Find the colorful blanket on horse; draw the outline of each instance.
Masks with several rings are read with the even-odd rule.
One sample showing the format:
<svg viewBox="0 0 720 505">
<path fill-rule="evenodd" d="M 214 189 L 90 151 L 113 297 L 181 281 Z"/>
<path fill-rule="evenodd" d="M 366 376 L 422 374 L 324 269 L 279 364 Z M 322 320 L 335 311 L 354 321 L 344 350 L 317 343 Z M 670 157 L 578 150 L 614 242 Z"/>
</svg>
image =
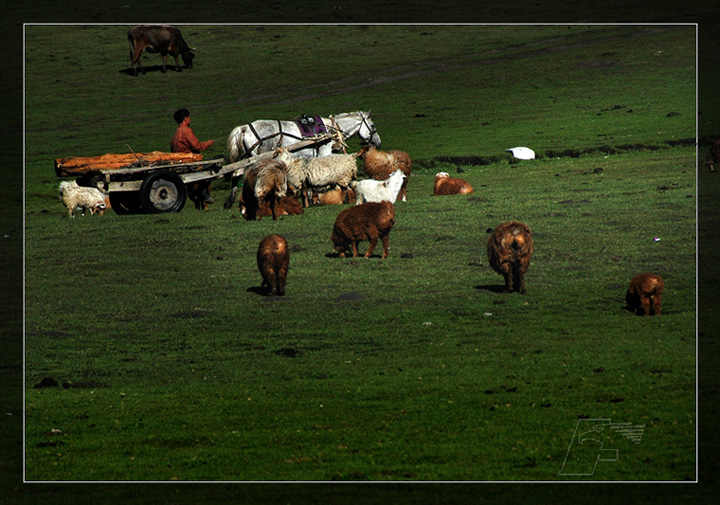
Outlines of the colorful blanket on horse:
<svg viewBox="0 0 720 505">
<path fill-rule="evenodd" d="M 327 132 L 327 128 L 319 115 L 310 115 L 305 114 L 294 119 L 300 130 L 302 137 L 315 137 Z"/>
</svg>

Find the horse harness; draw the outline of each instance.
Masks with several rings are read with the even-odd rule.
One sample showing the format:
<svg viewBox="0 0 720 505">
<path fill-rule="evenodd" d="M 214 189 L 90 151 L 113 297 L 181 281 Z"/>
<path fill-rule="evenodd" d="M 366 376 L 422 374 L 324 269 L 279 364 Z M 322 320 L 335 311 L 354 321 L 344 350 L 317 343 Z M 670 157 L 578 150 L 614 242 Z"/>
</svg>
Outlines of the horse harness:
<svg viewBox="0 0 720 505">
<path fill-rule="evenodd" d="M 309 134 L 304 136 L 299 136 L 287 131 L 283 131 L 281 120 L 276 120 L 278 124 L 278 130 L 277 132 L 266 137 L 261 137 L 251 122 L 249 123 L 249 127 L 254 136 L 258 139 L 246 152 L 246 157 L 252 156 L 250 154 L 257 146 L 270 139 L 279 136 L 285 136 L 290 137 L 298 141 L 304 140 L 313 136 Z M 305 129 L 299 123 L 305 119 L 305 124 L 317 122 L 310 116 L 304 115 L 295 120 L 302 133 Z M 314 126 L 315 137 L 318 133 L 318 128 Z M 319 124 L 324 125 L 321 120 Z M 319 148 L 314 147 L 315 151 Z"/>
<path fill-rule="evenodd" d="M 300 141 L 304 140 L 304 138 L 283 130 L 281 120 L 276 120 L 278 124 L 278 132 L 263 138 L 259 134 L 251 122 L 248 125 L 253 134 L 258 140 L 248 149 L 247 149 L 245 157 L 250 157 L 250 154 L 257 146 L 270 139 L 279 136 L 287 136 Z M 344 132 L 340 129 L 335 120 L 334 116 L 329 116 L 333 124 L 329 127 L 336 132 L 339 136 L 338 140 L 341 145 L 346 146 L 344 139 Z M 360 114 L 363 124 L 367 127 L 371 137 L 377 132 L 376 128 L 369 125 L 366 117 L 364 114 Z M 312 116 L 302 115 L 296 122 L 312 120 Z M 303 130 L 302 126 L 298 125 L 302 133 Z M 318 147 L 314 147 L 317 155 Z M 327 128 L 322 121 L 320 122 Z"/>
</svg>

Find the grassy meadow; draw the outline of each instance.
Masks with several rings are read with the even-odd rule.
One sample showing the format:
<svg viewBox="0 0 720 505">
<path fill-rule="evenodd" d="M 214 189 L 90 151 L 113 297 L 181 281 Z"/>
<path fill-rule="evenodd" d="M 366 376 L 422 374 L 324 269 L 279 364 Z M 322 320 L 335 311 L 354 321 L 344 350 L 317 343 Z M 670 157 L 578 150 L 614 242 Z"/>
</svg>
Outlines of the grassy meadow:
<svg viewBox="0 0 720 505">
<path fill-rule="evenodd" d="M 131 77 L 125 26 L 26 26 L 25 53 L 25 473 L 30 481 L 404 481 L 691 480 L 695 478 L 696 266 L 695 34 L 694 27 L 531 26 L 183 26 L 182 33 L 198 51 L 192 70 L 159 72 L 159 55 L 142 56 L 147 75 Z M 248 222 L 220 205 L 230 185 L 214 181 L 215 204 L 204 213 L 187 206 L 180 213 L 69 218 L 57 195 L 54 158 L 169 149 L 174 109 L 190 108 L 197 137 L 219 139 L 206 156 L 220 156 L 231 128 L 253 120 L 370 110 L 385 148 L 406 150 L 415 162 L 406 202 L 397 203 L 388 259 L 341 259 L 333 256 L 329 233 L 340 206 L 312 207 L 299 216 Z M 489 267 L 485 250 L 489 229 L 514 218 L 532 227 L 536 247 L 523 295 L 501 294 L 502 278 Z M 617 461 L 601 462 L 590 476 L 559 476 L 579 419 L 604 419 L 644 426 L 640 444 L 618 436 L 605 441 L 620 452 Z M 261 297 L 255 255 L 259 241 L 270 232 L 285 235 L 292 249 L 286 297 Z M 634 273 L 657 272 L 666 280 L 662 317 L 640 318 L 623 309 L 625 289 Z M 434 174 L 442 169 L 467 180 L 476 191 L 470 196 L 432 197 Z M 504 149 L 521 145 L 536 149 L 538 159 L 514 163 Z M 78 40 L 96 39 L 102 51 L 87 51 Z M 38 387 L 46 377 L 56 380 L 58 387 Z"/>
</svg>

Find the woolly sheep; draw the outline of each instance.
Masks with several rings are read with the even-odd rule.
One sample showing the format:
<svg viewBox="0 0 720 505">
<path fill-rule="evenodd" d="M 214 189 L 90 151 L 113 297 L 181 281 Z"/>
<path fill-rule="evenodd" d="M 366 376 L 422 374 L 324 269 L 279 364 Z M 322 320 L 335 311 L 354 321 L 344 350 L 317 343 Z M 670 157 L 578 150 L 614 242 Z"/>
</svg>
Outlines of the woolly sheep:
<svg viewBox="0 0 720 505">
<path fill-rule="evenodd" d="M 319 192 L 333 186 L 340 186 L 344 191 L 357 176 L 357 154 L 334 154 L 317 158 L 294 157 L 285 149 L 280 148 L 276 159 L 283 162 L 287 165 L 287 183 L 295 192 L 302 191 L 304 206 L 309 206 L 307 194 L 308 189 Z"/>
<path fill-rule="evenodd" d="M 93 215 L 98 211 L 101 215 L 107 206 L 105 202 L 105 194 L 98 189 L 89 187 L 80 186 L 74 181 L 70 182 L 66 181 L 59 184 L 59 195 L 62 202 L 67 207 L 69 216 L 74 218 L 74 210 L 79 207 L 84 217 L 86 209 Z"/>
</svg>

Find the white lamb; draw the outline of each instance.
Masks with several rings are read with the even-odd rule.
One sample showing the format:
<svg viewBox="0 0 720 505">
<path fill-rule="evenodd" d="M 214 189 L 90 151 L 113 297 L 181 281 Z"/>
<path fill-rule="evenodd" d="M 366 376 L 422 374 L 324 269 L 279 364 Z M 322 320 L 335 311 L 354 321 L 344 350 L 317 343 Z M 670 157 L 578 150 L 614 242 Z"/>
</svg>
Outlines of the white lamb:
<svg viewBox="0 0 720 505">
<path fill-rule="evenodd" d="M 333 154 L 326 156 L 313 158 L 292 156 L 288 150 L 280 148 L 275 159 L 285 162 L 288 168 L 287 175 L 287 182 L 295 191 L 302 192 L 304 205 L 308 206 L 307 190 L 320 193 L 332 187 L 339 186 L 342 190 L 346 190 L 357 175 L 357 154 Z"/>
<path fill-rule="evenodd" d="M 366 202 L 375 202 L 388 201 L 391 203 L 395 203 L 404 181 L 406 177 L 404 173 L 398 169 L 390 175 L 388 179 L 381 181 L 371 179 L 367 179 L 354 182 L 351 185 L 356 194 L 356 205 Z"/>
<path fill-rule="evenodd" d="M 81 208 L 82 215 L 84 216 L 87 209 L 93 216 L 98 211 L 101 215 L 106 208 L 105 198 L 105 194 L 98 189 L 89 187 L 79 186 L 75 181 L 69 182 L 65 181 L 60 183 L 59 188 L 59 192 L 61 200 L 67 208 L 70 218 L 74 217 L 73 211 L 77 208 Z"/>
</svg>

